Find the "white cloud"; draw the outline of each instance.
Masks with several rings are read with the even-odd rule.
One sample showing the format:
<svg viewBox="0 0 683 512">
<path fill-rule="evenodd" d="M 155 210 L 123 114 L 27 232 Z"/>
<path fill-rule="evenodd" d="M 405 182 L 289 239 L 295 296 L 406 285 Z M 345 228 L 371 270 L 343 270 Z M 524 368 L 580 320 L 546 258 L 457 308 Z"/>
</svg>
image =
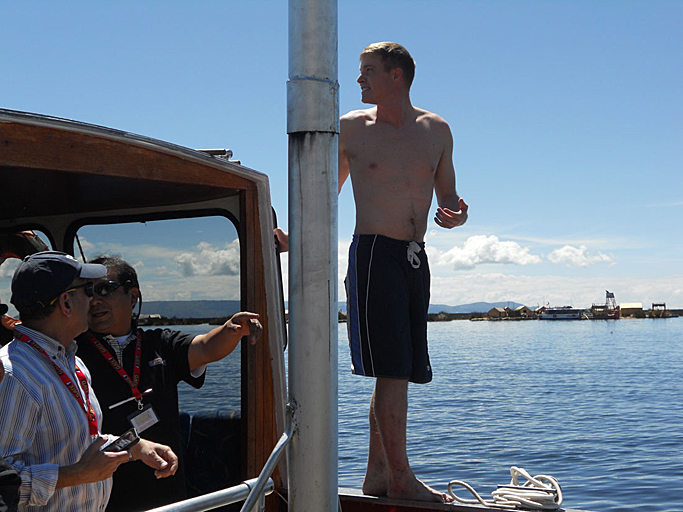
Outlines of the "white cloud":
<svg viewBox="0 0 683 512">
<path fill-rule="evenodd" d="M 159 300 L 240 300 L 240 279 L 239 275 L 210 275 L 205 276 L 175 277 L 169 279 L 167 275 L 159 279 L 143 279 L 141 283 L 143 290 L 143 296 L 146 301 Z"/>
<path fill-rule="evenodd" d="M 239 275 L 239 269 L 240 257 L 239 240 L 226 244 L 224 249 L 216 248 L 206 242 L 202 242 L 198 244 L 195 252 L 183 252 L 174 257 L 174 261 L 180 266 L 182 275 L 186 277 L 195 276 Z"/>
<path fill-rule="evenodd" d="M 120 243 L 98 243 L 96 244 L 89 244 L 91 248 L 86 254 L 89 260 L 101 255 L 120 256 L 129 262 L 136 261 L 146 261 L 158 259 L 164 260 L 173 258 L 181 254 L 186 254 L 188 251 L 183 251 L 170 247 L 157 245 L 143 244 L 138 244 L 124 245 Z"/>
<path fill-rule="evenodd" d="M 589 253 L 585 244 L 577 248 L 566 244 L 564 247 L 554 250 L 548 255 L 548 259 L 553 263 L 564 264 L 568 266 L 581 267 L 588 267 L 596 263 L 604 262 L 607 263 L 614 263 L 614 259 L 611 255 L 607 255 L 600 252 L 594 255 Z"/>
<path fill-rule="evenodd" d="M 79 236 L 78 239 L 79 244 L 80 242 L 80 247 L 83 251 L 85 253 L 91 253 L 96 250 L 96 246 L 85 237 L 83 236 Z M 78 244 L 76 244 L 77 249 L 78 248 Z"/>
<path fill-rule="evenodd" d="M 11 280 L 15 271 L 19 265 L 21 261 L 21 259 L 11 258 L 6 260 L 0 264 L 0 278 L 7 279 Z"/>
<path fill-rule="evenodd" d="M 427 249 L 431 266 L 450 266 L 457 270 L 464 269 L 471 269 L 480 264 L 503 264 L 526 265 L 537 264 L 541 262 L 540 256 L 531 254 L 529 248 L 520 246 L 517 242 L 509 241 L 500 241 L 497 236 L 475 235 L 467 239 L 462 247 L 456 246 L 446 251 L 442 251 L 431 247 Z"/>
</svg>

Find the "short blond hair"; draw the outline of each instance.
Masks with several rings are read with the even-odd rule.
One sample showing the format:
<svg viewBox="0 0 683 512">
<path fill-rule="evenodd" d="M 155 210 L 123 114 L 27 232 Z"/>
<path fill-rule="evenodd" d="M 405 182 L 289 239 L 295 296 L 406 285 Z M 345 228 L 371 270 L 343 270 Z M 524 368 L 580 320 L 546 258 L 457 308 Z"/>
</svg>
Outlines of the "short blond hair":
<svg viewBox="0 0 683 512">
<path fill-rule="evenodd" d="M 405 83 L 409 89 L 414 79 L 416 63 L 406 48 L 397 43 L 391 42 L 378 42 L 369 45 L 360 53 L 361 58 L 365 55 L 371 55 L 375 54 L 380 56 L 384 65 L 384 69 L 388 72 L 392 69 L 398 68 L 402 70 Z"/>
</svg>

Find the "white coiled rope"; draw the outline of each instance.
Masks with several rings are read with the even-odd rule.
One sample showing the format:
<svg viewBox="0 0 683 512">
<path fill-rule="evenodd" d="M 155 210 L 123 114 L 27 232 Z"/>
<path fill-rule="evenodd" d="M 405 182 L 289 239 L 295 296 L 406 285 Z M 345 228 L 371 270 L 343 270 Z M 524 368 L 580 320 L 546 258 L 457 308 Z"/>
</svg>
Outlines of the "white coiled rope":
<svg viewBox="0 0 683 512">
<path fill-rule="evenodd" d="M 485 501 L 468 483 L 458 480 L 454 480 L 448 483 L 448 493 L 458 502 L 464 504 L 481 504 L 488 507 L 497 507 L 510 509 L 557 510 L 561 507 L 563 500 L 561 488 L 557 480 L 551 476 L 543 475 L 532 476 L 522 468 L 511 466 L 510 471 L 512 479 L 509 485 L 499 485 L 497 489 L 492 492 L 493 501 Z M 456 496 L 452 490 L 453 485 L 460 485 L 470 491 L 476 499 L 464 499 Z M 521 474 L 527 481 L 521 486 L 517 480 Z"/>
</svg>

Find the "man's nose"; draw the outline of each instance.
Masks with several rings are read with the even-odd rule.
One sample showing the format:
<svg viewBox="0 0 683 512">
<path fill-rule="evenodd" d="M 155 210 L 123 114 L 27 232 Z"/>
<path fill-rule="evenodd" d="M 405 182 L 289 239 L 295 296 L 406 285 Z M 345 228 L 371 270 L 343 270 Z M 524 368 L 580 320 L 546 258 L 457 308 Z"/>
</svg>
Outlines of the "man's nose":
<svg viewBox="0 0 683 512">
<path fill-rule="evenodd" d="M 358 74 L 360 75 L 358 76 L 356 81 L 359 83 L 364 80 L 364 78 L 362 74 Z"/>
</svg>

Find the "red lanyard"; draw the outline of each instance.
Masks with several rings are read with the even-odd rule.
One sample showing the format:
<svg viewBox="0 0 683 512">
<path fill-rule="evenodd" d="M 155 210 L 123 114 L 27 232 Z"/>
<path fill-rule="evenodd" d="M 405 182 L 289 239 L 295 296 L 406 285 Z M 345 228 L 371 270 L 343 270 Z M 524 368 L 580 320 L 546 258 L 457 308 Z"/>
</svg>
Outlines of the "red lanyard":
<svg viewBox="0 0 683 512">
<path fill-rule="evenodd" d="M 141 347 L 142 341 L 139 331 L 136 335 L 137 339 L 136 343 L 133 376 L 132 380 L 118 361 L 94 335 L 90 339 L 91 342 L 105 358 L 113 368 L 131 388 L 133 395 L 137 401 L 143 397 L 138 388 L 140 377 Z"/>
<path fill-rule="evenodd" d="M 61 380 L 77 401 L 86 414 L 88 420 L 90 435 L 94 436 L 98 435 L 97 417 L 89 399 L 89 387 L 87 379 L 85 375 L 76 364 L 75 367 L 75 373 L 79 380 L 85 396 L 85 402 L 83 399 L 80 392 L 70 376 L 63 371 L 60 366 L 56 364 L 43 348 L 39 346 L 36 342 L 26 335 L 15 331 L 15 338 L 27 344 L 33 348 L 48 359 L 56 371 Z"/>
</svg>

